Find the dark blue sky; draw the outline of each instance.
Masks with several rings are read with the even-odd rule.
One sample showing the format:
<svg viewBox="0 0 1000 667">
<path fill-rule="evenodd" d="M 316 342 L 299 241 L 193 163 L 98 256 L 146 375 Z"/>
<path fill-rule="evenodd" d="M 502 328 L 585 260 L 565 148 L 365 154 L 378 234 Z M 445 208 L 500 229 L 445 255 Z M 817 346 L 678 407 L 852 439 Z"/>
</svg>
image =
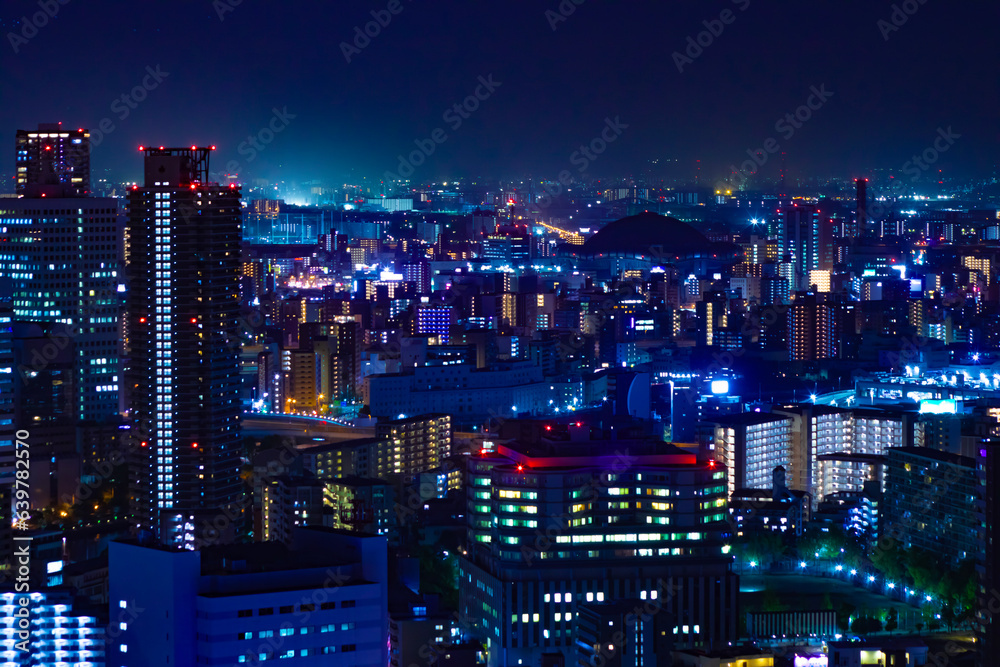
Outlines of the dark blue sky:
<svg viewBox="0 0 1000 667">
<path fill-rule="evenodd" d="M 0 7 L 2 94 L 0 128 L 12 149 L 15 130 L 50 120 L 93 129 L 106 117 L 115 127 L 92 152 L 95 178 L 108 168 L 117 178 L 140 177 L 139 144 L 217 144 L 213 171 L 233 161 L 242 177 L 345 179 L 348 173 L 378 177 L 400 165 L 397 157 L 441 127 L 448 136 L 413 174 L 420 181 L 465 175 L 557 177 L 580 145 L 598 137 L 608 116 L 629 125 L 586 170 L 593 177 L 642 172 L 649 158 L 679 159 L 674 173 L 687 177 L 701 158 L 705 177 L 719 176 L 773 136 L 785 152 L 790 175 L 855 175 L 877 166 L 899 170 L 912 155 L 932 146 L 939 126 L 962 135 L 934 166 L 954 175 L 991 175 L 998 150 L 998 64 L 993 30 L 1000 12 L 995 3 L 960 4 L 936 0 L 901 2 L 916 11 L 896 30 L 879 29 L 879 20 L 891 21 L 894 3 L 865 1 L 766 2 L 762 0 L 658 1 L 563 0 L 576 10 L 552 29 L 545 11 L 559 12 L 560 0 L 503 2 L 399 0 L 401 9 L 348 64 L 340 47 L 390 2 L 243 0 L 219 17 L 219 9 L 238 0 L 49 1 L 59 13 L 25 42 L 9 35 L 22 33 L 21 17 L 42 11 L 38 1 L 6 0 Z M 441 115 L 476 89 L 478 77 L 491 75 L 501 84 L 454 132 Z M 774 124 L 808 100 L 812 85 L 833 93 L 791 137 Z M 730 22 L 680 73 L 673 57 L 726 10 Z M 239 144 L 271 124 L 275 109 L 294 115 L 261 151 Z M 168 73 L 133 110 L 117 99 L 149 79 L 147 66 Z M 11 174 L 13 154 L 7 150 L 0 171 Z"/>
</svg>

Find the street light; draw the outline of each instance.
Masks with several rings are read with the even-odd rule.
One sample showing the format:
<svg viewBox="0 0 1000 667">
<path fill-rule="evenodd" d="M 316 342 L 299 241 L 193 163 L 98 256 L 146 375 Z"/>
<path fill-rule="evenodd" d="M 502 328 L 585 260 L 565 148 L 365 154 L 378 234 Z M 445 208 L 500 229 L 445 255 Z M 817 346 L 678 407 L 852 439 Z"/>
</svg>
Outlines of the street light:
<svg viewBox="0 0 1000 667">
<path fill-rule="evenodd" d="M 857 573 L 856 569 L 852 569 L 851 571 L 850 569 L 850 574 L 853 576 L 855 576 Z"/>
<path fill-rule="evenodd" d="M 806 566 L 807 565 L 806 562 L 802 561 L 801 563 L 800 561 L 799 567 L 804 569 Z"/>
<path fill-rule="evenodd" d="M 870 574 L 868 578 L 869 582 L 874 582 L 875 580 L 875 576 Z"/>
</svg>

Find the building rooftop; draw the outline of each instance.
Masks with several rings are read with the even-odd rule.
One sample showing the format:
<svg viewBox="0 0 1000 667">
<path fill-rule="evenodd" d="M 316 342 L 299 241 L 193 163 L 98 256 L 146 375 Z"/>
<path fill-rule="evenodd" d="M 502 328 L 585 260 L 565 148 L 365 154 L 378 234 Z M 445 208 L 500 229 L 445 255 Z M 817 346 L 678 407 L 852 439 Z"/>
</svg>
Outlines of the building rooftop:
<svg viewBox="0 0 1000 667">
<path fill-rule="evenodd" d="M 739 414 L 715 416 L 704 420 L 704 423 L 713 424 L 737 426 L 762 424 L 779 421 L 785 421 L 789 419 L 786 415 L 761 412 L 750 412 Z"/>
<path fill-rule="evenodd" d="M 911 648 L 926 648 L 927 644 L 921 638 L 905 637 L 881 637 L 879 638 L 870 638 L 859 641 L 852 642 L 846 641 L 834 641 L 828 642 L 828 647 L 831 651 L 834 649 L 852 649 L 867 650 L 878 649 L 903 650 Z"/>
<path fill-rule="evenodd" d="M 668 465 L 693 466 L 698 463 L 696 455 L 669 443 L 649 440 L 629 440 L 541 441 L 529 444 L 514 440 L 496 444 L 496 454 L 528 468 L 565 469 L 584 466 L 606 465 L 615 463 L 632 465 Z M 702 464 L 706 467 L 715 467 L 715 462 Z"/>
</svg>

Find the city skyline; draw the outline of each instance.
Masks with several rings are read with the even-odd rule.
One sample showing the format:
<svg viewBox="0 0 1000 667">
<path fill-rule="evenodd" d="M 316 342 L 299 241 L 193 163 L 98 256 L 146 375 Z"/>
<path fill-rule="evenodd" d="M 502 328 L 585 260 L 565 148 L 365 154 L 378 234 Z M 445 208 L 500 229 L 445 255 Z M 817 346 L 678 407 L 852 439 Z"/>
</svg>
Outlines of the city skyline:
<svg viewBox="0 0 1000 667">
<path fill-rule="evenodd" d="M 993 667 L 1000 652 L 1000 495 L 1000 199 L 994 6 L 975 14 L 932 0 L 764 5 L 756 0 L 641 4 L 575 0 L 504 4 L 375 0 L 303 5 L 261 0 L 138 3 L 11 0 L 0 11 L 0 63 L 10 100 L 0 114 L 0 327 L 0 664 L 39 667 L 145 667 L 149 664 L 358 667 L 876 667 Z"/>
</svg>

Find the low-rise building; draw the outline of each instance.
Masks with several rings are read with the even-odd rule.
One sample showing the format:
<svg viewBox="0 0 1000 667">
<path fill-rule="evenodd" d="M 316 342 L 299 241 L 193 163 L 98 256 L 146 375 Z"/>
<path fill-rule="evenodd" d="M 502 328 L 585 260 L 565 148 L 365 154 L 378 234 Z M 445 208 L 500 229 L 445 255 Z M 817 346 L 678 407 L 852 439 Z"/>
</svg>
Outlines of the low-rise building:
<svg viewBox="0 0 1000 667">
<path fill-rule="evenodd" d="M 292 548 L 276 542 L 209 547 L 195 551 L 129 542 L 113 542 L 110 551 L 110 597 L 112 613 L 131 607 L 141 611 L 119 625 L 119 634 L 109 647 L 109 665 L 176 665 L 257 663 L 269 659 L 294 658 L 293 665 L 385 665 L 387 661 L 387 548 L 385 538 L 318 527 L 296 528 Z"/>
<path fill-rule="evenodd" d="M 865 667 L 869 666 L 892 667 L 919 667 L 927 664 L 928 647 L 922 640 L 914 638 L 879 638 L 855 642 L 834 641 L 828 643 L 828 664 L 837 667 Z"/>
</svg>

